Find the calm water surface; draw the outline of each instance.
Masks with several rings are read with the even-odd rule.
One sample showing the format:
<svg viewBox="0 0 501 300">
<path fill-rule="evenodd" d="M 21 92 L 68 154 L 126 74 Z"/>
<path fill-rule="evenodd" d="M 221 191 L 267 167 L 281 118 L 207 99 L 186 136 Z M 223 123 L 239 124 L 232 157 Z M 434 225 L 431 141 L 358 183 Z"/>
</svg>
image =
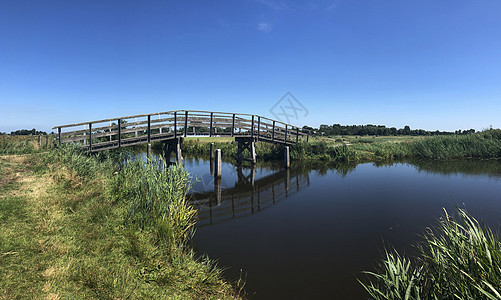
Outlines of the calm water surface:
<svg viewBox="0 0 501 300">
<path fill-rule="evenodd" d="M 186 159 L 185 166 L 197 179 L 190 197 L 199 211 L 199 220 L 193 244 L 198 252 L 218 261 L 219 266 L 227 268 L 225 274 L 228 280 L 237 280 L 240 276 L 246 280 L 246 289 L 253 299 L 368 299 L 356 279 L 362 270 L 371 270 L 377 262 L 384 247 L 389 245 L 407 253 L 412 253 L 411 243 L 417 242 L 427 226 L 433 225 L 443 212 L 443 206 L 452 214 L 455 206 L 466 208 L 471 214 L 497 230 L 501 229 L 501 162 L 491 161 L 434 162 L 427 161 L 378 166 L 370 163 L 356 166 L 344 166 L 340 169 L 295 169 L 285 170 L 279 166 L 249 167 L 238 168 L 230 164 L 224 164 L 220 182 L 213 179 L 208 160 Z"/>
</svg>

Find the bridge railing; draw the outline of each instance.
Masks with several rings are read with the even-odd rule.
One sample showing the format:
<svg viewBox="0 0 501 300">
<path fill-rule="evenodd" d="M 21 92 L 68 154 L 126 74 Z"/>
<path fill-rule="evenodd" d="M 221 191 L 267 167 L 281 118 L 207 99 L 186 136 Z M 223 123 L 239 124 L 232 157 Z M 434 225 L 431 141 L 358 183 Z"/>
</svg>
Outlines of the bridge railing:
<svg viewBox="0 0 501 300">
<path fill-rule="evenodd" d="M 138 115 L 58 126 L 53 127 L 58 130 L 57 139 L 59 144 L 66 143 L 76 143 L 92 151 L 97 151 L 149 142 L 173 139 L 178 137 L 195 136 L 216 136 L 249 137 L 268 142 L 284 144 L 294 144 L 301 140 L 308 140 L 308 134 L 298 127 L 278 121 L 255 115 L 218 112 L 181 110 Z"/>
</svg>

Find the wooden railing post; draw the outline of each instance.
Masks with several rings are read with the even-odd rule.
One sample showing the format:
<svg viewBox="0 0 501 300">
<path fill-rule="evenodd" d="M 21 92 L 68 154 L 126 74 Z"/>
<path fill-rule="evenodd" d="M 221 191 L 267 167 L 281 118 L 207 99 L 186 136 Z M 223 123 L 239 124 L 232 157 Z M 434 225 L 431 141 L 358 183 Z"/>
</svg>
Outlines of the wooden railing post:
<svg viewBox="0 0 501 300">
<path fill-rule="evenodd" d="M 296 127 L 296 145 L 298 143 L 299 137 L 299 129 L 300 128 Z"/>
<path fill-rule="evenodd" d="M 118 146 L 120 149 L 121 145 L 121 119 L 118 119 Z"/>
<path fill-rule="evenodd" d="M 275 131 L 275 121 L 273 121 L 272 134 L 272 141 L 274 141 Z"/>
<path fill-rule="evenodd" d="M 92 149 L 92 123 L 89 123 L 89 150 L 91 153 Z"/>
<path fill-rule="evenodd" d="M 151 115 L 148 115 L 148 120 L 147 135 L 147 142 L 150 143 L 151 139 Z"/>
<path fill-rule="evenodd" d="M 254 137 L 254 115 L 252 115 L 251 128 L 251 137 Z"/>
<path fill-rule="evenodd" d="M 61 142 L 62 144 L 61 139 L 61 129 L 59 126 L 58 130 L 58 134 L 59 146 L 61 146 Z"/>
<path fill-rule="evenodd" d="M 177 138 L 177 113 L 175 110 L 174 115 L 174 137 Z"/>
<path fill-rule="evenodd" d="M 307 133 L 307 142 L 309 142 L 309 130 Z"/>
<path fill-rule="evenodd" d="M 288 129 L 287 128 L 287 123 L 285 126 L 285 133 L 284 142 L 287 143 L 287 133 Z"/>
<path fill-rule="evenodd" d="M 257 139 L 259 142 L 260 132 L 260 116 L 258 116 L 258 122 L 257 135 Z"/>
<path fill-rule="evenodd" d="M 185 138 L 187 136 L 188 122 L 188 111 L 185 111 L 185 123 L 184 130 L 184 134 Z"/>
<path fill-rule="evenodd" d="M 234 134 L 235 122 L 235 114 L 233 114 L 232 121 L 232 130 L 231 135 L 233 138 Z"/>
<path fill-rule="evenodd" d="M 211 112 L 210 117 L 210 130 L 209 134 L 210 138 L 212 136 L 213 120 L 213 112 Z"/>
</svg>

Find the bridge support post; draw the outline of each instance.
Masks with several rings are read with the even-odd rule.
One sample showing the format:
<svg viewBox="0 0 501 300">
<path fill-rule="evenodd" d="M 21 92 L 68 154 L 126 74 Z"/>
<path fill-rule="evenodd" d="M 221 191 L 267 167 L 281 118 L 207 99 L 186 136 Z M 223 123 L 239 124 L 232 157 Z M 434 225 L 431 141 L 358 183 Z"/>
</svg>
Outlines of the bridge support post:
<svg viewBox="0 0 501 300">
<path fill-rule="evenodd" d="M 151 158 L 152 151 L 151 144 L 152 143 L 148 143 L 147 146 L 147 159 L 150 160 Z"/>
<path fill-rule="evenodd" d="M 173 139 L 166 141 L 165 149 L 165 153 L 166 161 L 170 162 L 170 157 L 172 152 L 176 153 L 175 154 L 176 159 L 176 163 L 181 164 L 183 160 L 181 149 L 181 145 L 185 138 L 181 137 L 177 137 Z"/>
<path fill-rule="evenodd" d="M 285 149 L 284 154 L 284 158 L 285 168 L 289 168 L 290 166 L 290 155 L 289 146 L 286 146 Z"/>
<path fill-rule="evenodd" d="M 238 148 L 236 156 L 236 160 L 239 162 L 245 161 L 249 161 L 254 164 L 256 161 L 255 144 L 256 138 L 252 137 L 236 137 L 235 140 L 236 140 L 238 144 Z M 250 158 L 246 158 L 244 155 L 244 150 L 248 150 L 250 154 Z"/>
<path fill-rule="evenodd" d="M 182 157 L 181 146 L 181 142 L 180 140 L 176 140 L 179 141 L 176 144 L 176 160 L 178 164 L 180 164 L 182 163 L 184 158 Z"/>
<path fill-rule="evenodd" d="M 213 160 L 214 158 L 214 143 L 210 143 L 210 160 Z"/>
<path fill-rule="evenodd" d="M 215 156 L 215 170 L 214 175 L 216 178 L 221 177 L 221 149 L 216 149 Z"/>
<path fill-rule="evenodd" d="M 255 147 L 255 143 L 253 140 L 250 145 L 251 159 L 253 163 L 256 163 L 256 156 Z"/>
</svg>

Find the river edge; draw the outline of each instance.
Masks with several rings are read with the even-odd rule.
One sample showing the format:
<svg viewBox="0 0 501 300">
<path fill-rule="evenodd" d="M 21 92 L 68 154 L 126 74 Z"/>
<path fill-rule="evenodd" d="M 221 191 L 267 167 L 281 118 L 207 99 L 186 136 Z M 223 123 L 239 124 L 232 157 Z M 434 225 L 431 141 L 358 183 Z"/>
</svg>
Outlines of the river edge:
<svg viewBox="0 0 501 300">
<path fill-rule="evenodd" d="M 0 279 L 0 296 L 8 298 L 28 297 L 53 299 L 68 298 L 92 298 L 96 297 L 193 299 L 208 298 L 235 299 L 243 297 L 240 283 L 228 283 L 223 280 L 220 270 L 208 259 L 197 259 L 192 250 L 179 249 L 169 252 L 164 251 L 150 230 L 138 230 L 124 226 L 122 215 L 124 210 L 111 202 L 108 194 L 109 176 L 99 171 L 92 174 L 85 174 L 75 169 L 70 162 L 55 158 L 47 159 L 48 153 L 21 155 L 5 155 L 0 157 L 0 223 L 3 229 L 0 235 L 0 273 L 5 274 Z M 94 156 L 88 160 L 97 160 Z"/>
</svg>

